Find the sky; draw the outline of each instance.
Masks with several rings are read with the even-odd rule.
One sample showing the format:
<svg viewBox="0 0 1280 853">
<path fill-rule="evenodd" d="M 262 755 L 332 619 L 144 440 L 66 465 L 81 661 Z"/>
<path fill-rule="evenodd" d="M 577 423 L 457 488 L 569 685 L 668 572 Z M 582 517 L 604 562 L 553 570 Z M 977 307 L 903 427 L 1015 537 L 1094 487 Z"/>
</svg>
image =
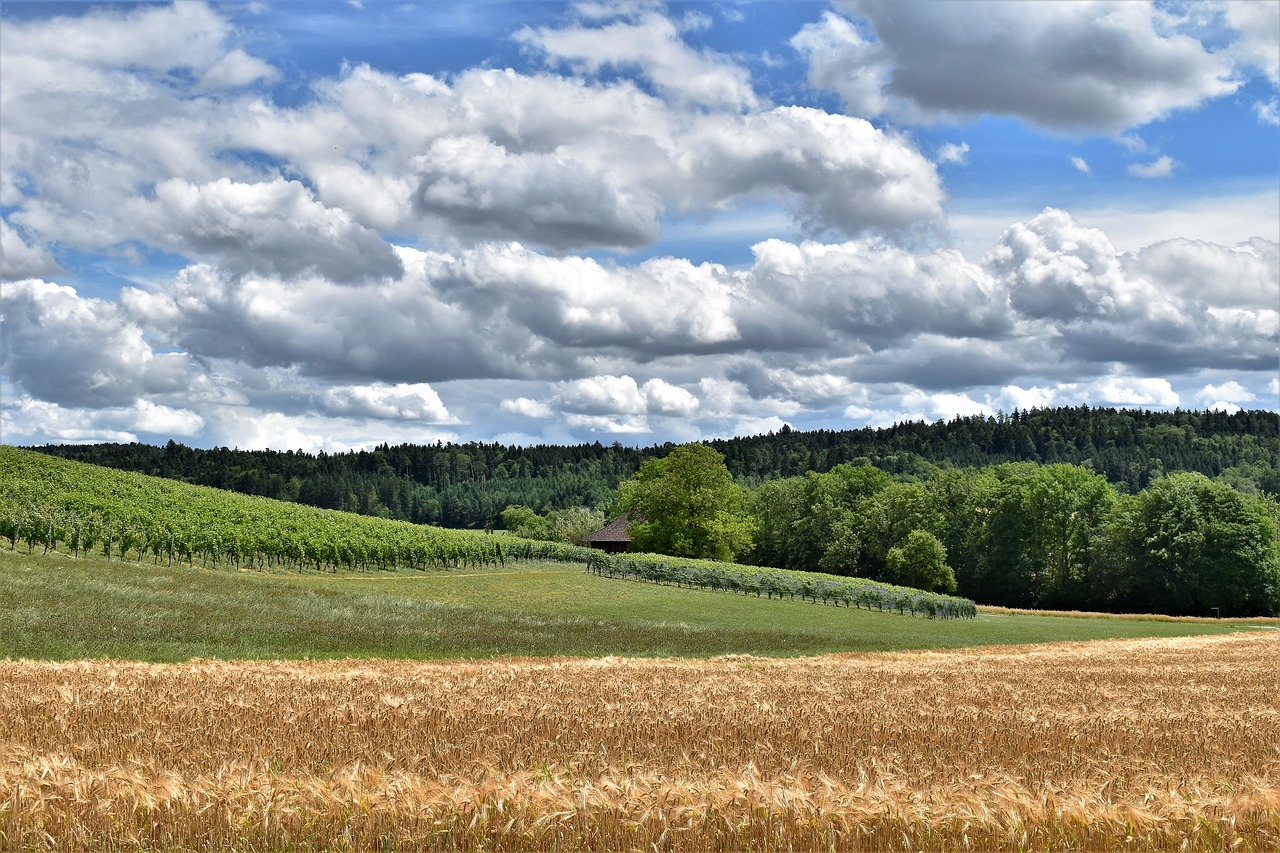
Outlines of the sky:
<svg viewBox="0 0 1280 853">
<path fill-rule="evenodd" d="M 847 429 L 1050 406 L 1280 410 L 1280 3 L 1267 0 L 1186 3 L 839 0 L 832 2 L 472 2 L 32 3 L 0 2 L 0 442 L 19 445 L 111 441 L 337 452 L 398 442 L 613 443 L 642 446 L 793 429 Z"/>
</svg>

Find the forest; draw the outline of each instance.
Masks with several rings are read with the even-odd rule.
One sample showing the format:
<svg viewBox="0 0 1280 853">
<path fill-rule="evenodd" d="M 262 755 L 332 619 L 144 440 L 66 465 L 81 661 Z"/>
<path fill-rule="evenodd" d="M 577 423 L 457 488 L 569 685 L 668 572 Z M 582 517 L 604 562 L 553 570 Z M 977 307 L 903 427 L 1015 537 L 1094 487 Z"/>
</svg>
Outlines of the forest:
<svg viewBox="0 0 1280 853">
<path fill-rule="evenodd" d="M 1167 473 L 1196 472 L 1248 494 L 1280 494 L 1280 418 L 1272 411 L 1162 412 L 1072 406 L 959 418 L 937 423 L 910 422 L 879 429 L 798 431 L 786 427 L 772 434 L 706 442 L 722 455 L 736 482 L 752 489 L 765 482 L 811 473 L 827 473 L 840 464 L 870 465 L 906 481 L 928 481 L 942 471 L 1018 462 L 1080 465 L 1104 477 L 1119 493 L 1136 494 Z M 634 448 L 619 443 L 521 447 L 487 443 L 400 445 L 336 454 L 219 448 L 195 449 L 172 441 L 163 447 L 135 444 L 51 445 L 33 449 L 65 458 L 249 494 L 407 521 L 461 528 L 501 526 L 501 512 L 510 505 L 527 506 L 541 514 L 578 506 L 610 510 L 619 484 L 633 476 L 647 459 L 666 456 L 673 444 Z"/>
</svg>

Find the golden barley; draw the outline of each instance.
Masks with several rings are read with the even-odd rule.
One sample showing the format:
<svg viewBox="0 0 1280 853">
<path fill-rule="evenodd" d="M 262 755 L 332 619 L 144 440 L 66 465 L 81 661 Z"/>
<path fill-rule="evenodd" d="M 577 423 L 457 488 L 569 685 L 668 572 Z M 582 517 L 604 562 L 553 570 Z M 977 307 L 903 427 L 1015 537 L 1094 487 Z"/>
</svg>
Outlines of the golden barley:
<svg viewBox="0 0 1280 853">
<path fill-rule="evenodd" d="M 71 850 L 792 850 L 1280 850 L 1280 636 L 1261 632 L 1214 638 L 1099 642 L 977 650 L 772 660 L 737 656 L 707 661 L 604 659 L 426 663 L 375 661 L 150 665 L 105 661 L 66 663 L 0 662 L 0 848 Z"/>
</svg>

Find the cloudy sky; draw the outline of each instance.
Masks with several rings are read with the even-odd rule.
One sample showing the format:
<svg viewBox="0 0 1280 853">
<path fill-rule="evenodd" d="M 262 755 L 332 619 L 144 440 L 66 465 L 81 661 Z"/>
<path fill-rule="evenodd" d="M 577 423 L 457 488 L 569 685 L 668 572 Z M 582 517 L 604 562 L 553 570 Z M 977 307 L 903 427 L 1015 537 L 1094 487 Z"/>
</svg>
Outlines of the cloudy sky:
<svg viewBox="0 0 1280 853">
<path fill-rule="evenodd" d="M 1271 0 L 1207 3 L 837 0 L 833 2 L 292 2 L 139 4 L 5 3 L 0 8 L 0 439 L 9 444 L 113 440 L 339 451 L 383 442 L 652 443 L 765 432 L 782 426 L 838 429 L 1050 405 L 1280 409 L 1280 4 Z"/>
</svg>

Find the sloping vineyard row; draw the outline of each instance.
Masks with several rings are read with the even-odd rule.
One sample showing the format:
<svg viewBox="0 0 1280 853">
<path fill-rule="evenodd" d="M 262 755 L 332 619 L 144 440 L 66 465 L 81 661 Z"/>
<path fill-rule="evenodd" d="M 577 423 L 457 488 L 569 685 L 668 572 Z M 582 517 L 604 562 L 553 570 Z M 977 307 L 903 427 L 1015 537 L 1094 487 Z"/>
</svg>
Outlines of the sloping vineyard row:
<svg viewBox="0 0 1280 853">
<path fill-rule="evenodd" d="M 805 572 L 704 561 L 697 561 L 651 555 L 627 555 L 620 557 L 594 557 L 588 564 L 587 571 L 599 575 L 773 598 L 801 599 L 830 605 L 871 609 L 936 618 L 975 618 L 977 611 L 972 600 L 876 582 L 864 578 L 842 577 Z"/>
<path fill-rule="evenodd" d="M 14 448 L 0 447 L 0 535 L 11 548 L 54 550 L 60 546 L 71 553 L 98 552 L 109 558 L 228 565 L 240 566 L 362 570 L 420 569 L 499 564 L 510 558 L 585 561 L 584 550 L 554 543 L 502 542 L 499 537 L 328 511 L 57 460 Z"/>
</svg>

